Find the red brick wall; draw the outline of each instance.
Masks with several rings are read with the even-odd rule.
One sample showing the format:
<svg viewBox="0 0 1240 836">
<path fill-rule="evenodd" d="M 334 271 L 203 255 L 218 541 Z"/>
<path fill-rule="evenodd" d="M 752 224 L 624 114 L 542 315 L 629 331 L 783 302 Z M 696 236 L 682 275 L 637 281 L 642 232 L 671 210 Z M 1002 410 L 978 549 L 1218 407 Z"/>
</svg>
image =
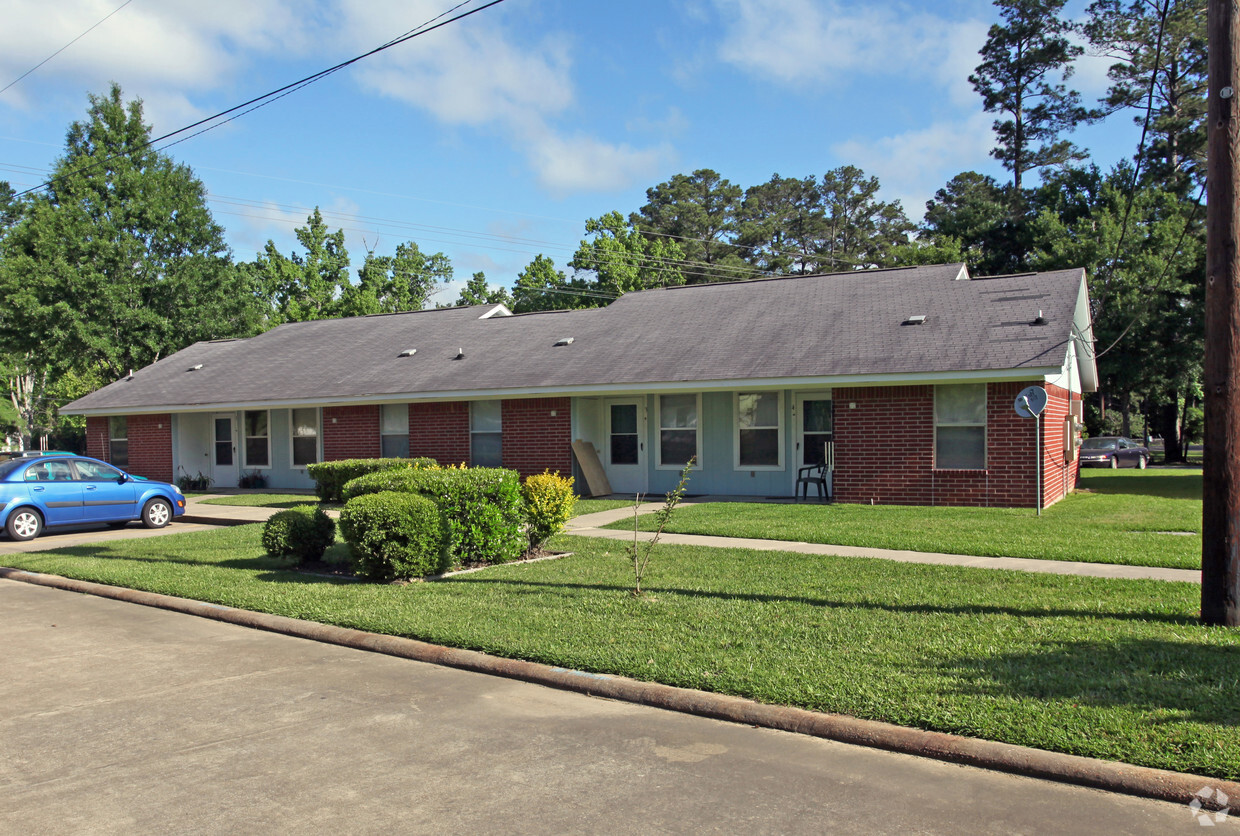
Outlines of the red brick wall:
<svg viewBox="0 0 1240 836">
<path fill-rule="evenodd" d="M 99 416 L 91 416 L 86 418 L 86 455 L 107 461 L 109 447 L 108 424 L 108 418 Z"/>
<path fill-rule="evenodd" d="M 1029 382 L 987 384 L 987 462 L 984 470 L 938 470 L 934 468 L 934 387 L 930 385 L 893 387 L 843 388 L 834 390 L 836 452 L 835 493 L 838 501 L 887 504 L 1005 506 L 1033 507 L 1037 497 L 1034 443 L 1037 435 L 1034 420 L 1017 417 L 1012 406 L 1016 396 Z"/>
<path fill-rule="evenodd" d="M 128 471 L 137 475 L 169 482 L 173 479 L 171 414 L 133 415 L 128 417 Z"/>
<path fill-rule="evenodd" d="M 376 405 L 353 405 L 355 406 L 325 407 L 322 411 L 324 461 L 358 458 L 373 458 L 381 456 L 380 425 L 380 407 Z"/>
<path fill-rule="evenodd" d="M 433 457 L 442 465 L 469 463 L 470 451 L 469 406 L 467 402 L 446 402 L 442 403 L 410 403 L 410 457 Z"/>
<path fill-rule="evenodd" d="M 502 401 L 502 454 L 504 467 L 517 470 L 523 477 L 549 470 L 567 476 L 571 475 L 571 399 L 566 398 L 540 398 Z"/>
<path fill-rule="evenodd" d="M 1045 387 L 1048 393 L 1048 403 L 1043 415 L 1044 482 L 1043 487 L 1044 507 L 1053 504 L 1074 490 L 1079 478 L 1079 457 L 1069 463 L 1064 458 L 1064 421 L 1069 412 L 1069 401 L 1081 401 L 1081 395 L 1048 383 Z"/>
</svg>

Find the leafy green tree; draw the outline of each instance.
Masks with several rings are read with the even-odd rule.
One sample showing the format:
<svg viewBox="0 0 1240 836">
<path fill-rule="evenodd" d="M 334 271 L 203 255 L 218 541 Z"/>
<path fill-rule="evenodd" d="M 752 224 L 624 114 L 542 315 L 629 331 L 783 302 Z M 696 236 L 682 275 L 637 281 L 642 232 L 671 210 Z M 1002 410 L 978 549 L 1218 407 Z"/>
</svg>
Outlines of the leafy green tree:
<svg viewBox="0 0 1240 836">
<path fill-rule="evenodd" d="M 1094 49 L 1116 60 L 1107 73 L 1112 83 L 1103 102 L 1108 111 L 1135 111 L 1133 118 L 1138 125 L 1144 125 L 1147 105 L 1151 106 L 1150 125 L 1151 140 L 1144 151 L 1145 178 L 1185 192 L 1203 179 L 1206 135 L 1207 40 L 1206 33 L 1207 3 L 1203 0 L 1096 0 L 1088 9 L 1089 19 L 1084 29 Z"/>
<path fill-rule="evenodd" d="M 67 371 L 116 378 L 198 340 L 251 334 L 257 323 L 252 293 L 231 266 L 221 229 L 214 221 L 205 203 L 205 188 L 189 168 L 148 147 L 151 134 L 138 100 L 124 102 L 120 88 L 114 84 L 106 96 L 91 95 L 87 118 L 69 126 L 64 155 L 57 161 L 47 190 L 24 204 L 22 216 L 3 239 L 0 280 L 6 304 L 0 315 L 0 345 L 8 357 L 35 363 L 30 372 L 51 382 Z"/>
<path fill-rule="evenodd" d="M 682 248 L 684 263 L 682 271 L 688 283 L 727 281 L 752 277 L 752 272 L 740 256 L 735 240 L 738 229 L 738 214 L 744 191 L 711 169 L 699 169 L 689 175 L 677 174 L 668 181 L 647 189 L 647 203 L 630 217 L 630 223 L 647 236 L 668 238 Z"/>
<path fill-rule="evenodd" d="M 999 143 L 991 154 L 1013 173 L 1014 198 L 1021 198 L 1025 173 L 1051 165 L 1060 165 L 1085 158 L 1084 152 L 1060 136 L 1093 116 L 1081 106 L 1079 94 L 1066 88 L 1063 82 L 1073 74 L 1072 61 L 1084 51 L 1069 40 L 1074 26 L 1059 16 L 1066 0 L 994 0 L 1003 22 L 992 26 L 980 54 L 983 60 L 968 79 L 982 97 L 985 111 L 1004 115 L 993 124 Z"/>
<path fill-rule="evenodd" d="M 441 252 L 430 255 L 423 253 L 415 242 L 398 244 L 394 256 L 381 256 L 369 251 L 362 266 L 358 271 L 358 284 L 347 284 L 340 292 L 338 304 L 326 306 L 334 315 L 350 316 L 422 310 L 426 305 L 437 285 L 452 281 L 453 271 L 449 258 Z"/>
<path fill-rule="evenodd" d="M 814 272 L 817 265 L 815 254 L 822 236 L 824 220 L 816 177 L 785 178 L 775 173 L 768 182 L 749 187 L 739 213 L 739 230 L 738 241 L 750 264 L 759 271 L 780 274 Z"/>
<path fill-rule="evenodd" d="M 502 304 L 510 308 L 513 304 L 512 299 L 507 290 L 503 288 L 492 290 L 489 286 L 484 272 L 480 271 L 474 273 L 462 290 L 454 306 L 462 306 L 492 304 Z"/>
<path fill-rule="evenodd" d="M 1084 266 L 1089 276 L 1102 396 L 1123 411 L 1125 428 L 1136 400 L 1145 401 L 1163 424 L 1161 430 L 1171 459 L 1178 458 L 1178 419 L 1182 396 L 1194 393 L 1199 386 L 1204 345 L 1203 303 L 1204 243 L 1201 211 L 1172 190 L 1146 186 L 1129 197 L 1131 167 L 1121 165 L 1101 182 L 1092 211 L 1072 219 L 1051 208 L 1042 209 L 1033 224 L 1035 243 L 1032 265 L 1036 270 Z"/>
<path fill-rule="evenodd" d="M 907 243 L 914 227 L 905 215 L 899 201 L 885 202 L 877 198 L 880 185 L 876 177 L 866 177 L 862 170 L 854 166 L 844 166 L 825 173 L 818 186 L 819 202 L 822 208 L 823 224 L 820 242 L 815 252 L 819 263 L 819 270 L 825 272 L 883 266 L 888 263 L 891 249 Z"/>
<path fill-rule="evenodd" d="M 618 212 L 611 212 L 599 218 L 586 220 L 585 231 L 591 238 L 582 241 L 569 265 L 578 273 L 576 287 L 614 297 L 636 290 L 685 284 L 683 268 L 684 252 L 677 240 L 659 237 L 647 238 Z M 607 299 L 597 299 L 579 306 L 592 306 L 606 303 Z"/>
<path fill-rule="evenodd" d="M 341 298 L 351 286 L 349 279 L 349 257 L 342 228 L 330 233 L 317 206 L 304 225 L 294 231 L 305 253 L 293 252 L 287 256 L 280 252 L 273 241 L 269 240 L 250 268 L 258 293 L 266 301 L 268 325 L 331 318 L 341 314 Z"/>
<path fill-rule="evenodd" d="M 553 260 L 540 254 L 520 272 L 512 289 L 513 311 L 517 313 L 596 306 L 592 300 L 582 303 L 586 298 L 574 292 L 569 293 L 569 281 L 564 272 L 556 268 Z"/>
<path fill-rule="evenodd" d="M 956 175 L 928 201 L 919 238 L 940 247 L 953 240 L 961 247 L 962 258 L 977 275 L 999 275 L 1018 271 L 1024 268 L 1030 244 L 1026 225 L 1013 219 L 1010 209 L 1013 203 L 1010 193 L 1011 186 L 1000 186 L 992 177 L 969 171 Z"/>
</svg>

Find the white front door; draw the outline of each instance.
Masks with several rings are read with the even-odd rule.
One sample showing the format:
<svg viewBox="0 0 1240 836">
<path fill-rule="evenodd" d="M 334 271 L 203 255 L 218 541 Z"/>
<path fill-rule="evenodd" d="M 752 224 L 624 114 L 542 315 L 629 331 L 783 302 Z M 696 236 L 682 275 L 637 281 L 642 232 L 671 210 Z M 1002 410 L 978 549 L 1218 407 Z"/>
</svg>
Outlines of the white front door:
<svg viewBox="0 0 1240 836">
<path fill-rule="evenodd" d="M 833 425 L 833 401 L 830 393 L 807 393 L 798 395 L 796 399 L 796 445 L 794 461 L 794 478 L 797 469 L 827 462 L 831 463 L 834 442 Z"/>
<path fill-rule="evenodd" d="M 621 494 L 645 493 L 647 489 L 646 414 L 644 398 L 608 400 L 604 402 L 605 439 L 602 454 L 604 469 L 613 492 Z"/>
<path fill-rule="evenodd" d="M 211 456 L 213 488 L 237 488 L 239 473 L 235 414 L 218 414 L 213 417 L 213 439 Z"/>
</svg>

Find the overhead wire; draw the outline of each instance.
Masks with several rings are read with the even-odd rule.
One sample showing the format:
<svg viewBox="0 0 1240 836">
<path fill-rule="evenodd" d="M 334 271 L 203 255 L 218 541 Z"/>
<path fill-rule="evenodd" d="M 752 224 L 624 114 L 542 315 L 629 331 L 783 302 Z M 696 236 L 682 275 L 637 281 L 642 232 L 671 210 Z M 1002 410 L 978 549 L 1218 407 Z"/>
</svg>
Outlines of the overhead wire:
<svg viewBox="0 0 1240 836">
<path fill-rule="evenodd" d="M 113 10 L 63 46 L 0 89 L 0 94 L 2 94 L 53 59 L 104 22 L 130 4 L 134 0 L 127 0 Z"/>
<path fill-rule="evenodd" d="M 189 136 L 163 146 L 158 151 L 223 125 L 264 105 L 259 103 L 277 100 L 373 55 L 426 34 L 500 4 L 506 0 L 491 0 L 480 6 L 449 18 L 442 19 L 474 0 L 463 0 L 455 6 L 415 28 L 367 52 L 210 116 L 158 137 L 143 142 L 130 149 L 112 154 L 100 160 L 53 178 L 42 184 L 16 195 L 20 196 L 45 188 L 69 176 L 98 167 L 120 156 L 135 153 L 197 128 L 203 128 Z M 230 114 L 237 114 L 223 121 L 216 121 Z"/>
</svg>

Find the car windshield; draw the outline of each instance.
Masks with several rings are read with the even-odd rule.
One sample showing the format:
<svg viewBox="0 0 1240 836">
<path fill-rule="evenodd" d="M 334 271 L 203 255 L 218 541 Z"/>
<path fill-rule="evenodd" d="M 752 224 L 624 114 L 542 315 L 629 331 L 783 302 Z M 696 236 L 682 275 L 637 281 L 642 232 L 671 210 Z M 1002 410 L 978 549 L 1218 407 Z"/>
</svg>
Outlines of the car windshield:
<svg viewBox="0 0 1240 836">
<path fill-rule="evenodd" d="M 1117 440 L 1113 438 L 1091 438 L 1083 441 L 1081 445 L 1082 449 L 1115 449 L 1117 444 Z"/>
</svg>

